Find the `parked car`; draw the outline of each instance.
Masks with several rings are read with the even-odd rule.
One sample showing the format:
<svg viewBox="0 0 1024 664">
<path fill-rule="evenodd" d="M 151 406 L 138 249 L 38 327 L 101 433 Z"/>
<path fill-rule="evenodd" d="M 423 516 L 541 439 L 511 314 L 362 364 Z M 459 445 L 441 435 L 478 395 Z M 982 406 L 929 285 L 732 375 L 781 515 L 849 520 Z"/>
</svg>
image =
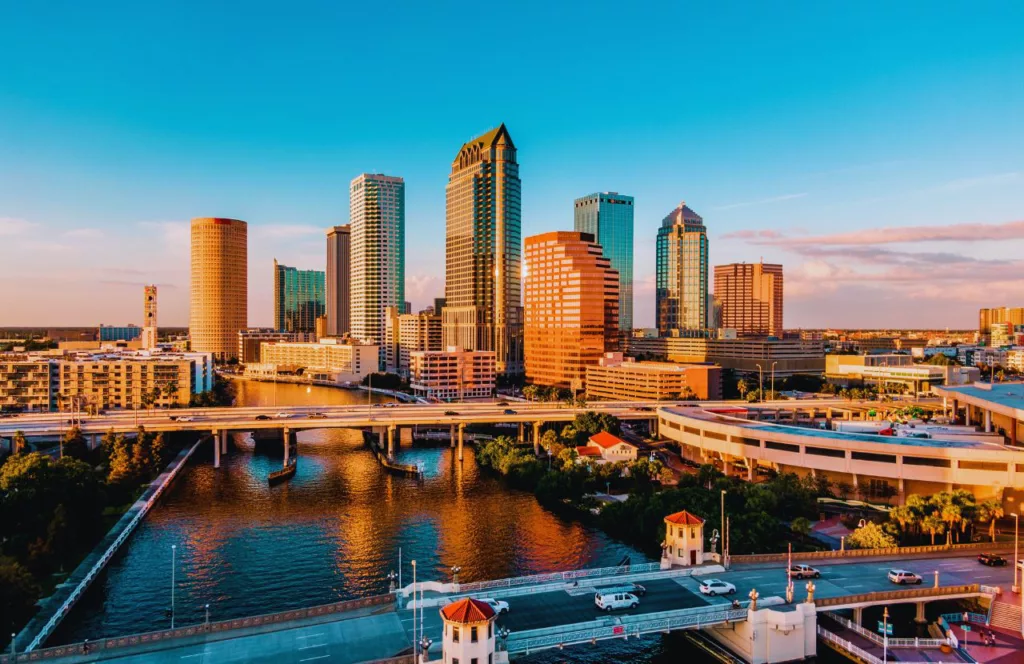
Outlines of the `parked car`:
<svg viewBox="0 0 1024 664">
<path fill-rule="evenodd" d="M 312 419 L 324 419 L 328 417 L 325 413 L 319 412 L 311 412 L 307 414 L 307 418 Z"/>
<path fill-rule="evenodd" d="M 888 571 L 888 578 L 890 582 L 900 585 L 918 585 L 922 583 L 922 577 L 915 573 L 910 571 L 899 569 L 893 569 Z"/>
<path fill-rule="evenodd" d="M 459 413 L 455 411 L 451 410 L 447 410 L 442 413 L 446 416 L 455 416 L 459 415 Z"/>
<path fill-rule="evenodd" d="M 499 615 L 508 613 L 510 608 L 508 602 L 494 599 L 492 598 L 483 598 L 479 601 L 482 601 L 490 606 L 495 613 Z"/>
<path fill-rule="evenodd" d="M 701 593 L 709 596 L 724 595 L 730 595 L 736 593 L 736 586 L 730 583 L 716 579 L 706 579 L 700 583 L 699 589 Z"/>
<path fill-rule="evenodd" d="M 816 579 L 821 577 L 820 571 L 808 565 L 796 564 L 789 567 L 789 575 L 793 578 L 797 579 L 814 578 Z"/>
<path fill-rule="evenodd" d="M 279 412 L 274 415 L 275 418 L 280 419 L 292 418 L 292 413 L 286 412 Z"/>
<path fill-rule="evenodd" d="M 604 587 L 599 590 L 599 593 L 629 593 L 642 598 L 646 593 L 646 589 L 643 585 L 636 583 L 627 583 L 609 587 Z"/>
<path fill-rule="evenodd" d="M 263 414 L 255 416 L 255 420 L 260 421 L 270 420 L 271 418 L 270 416 Z"/>
<path fill-rule="evenodd" d="M 502 414 L 509 415 L 514 415 L 518 412 L 512 409 L 505 409 Z"/>
<path fill-rule="evenodd" d="M 616 609 L 636 608 L 639 603 L 639 599 L 631 593 L 615 592 L 607 593 L 599 592 L 595 594 L 594 602 L 597 609 L 609 612 Z"/>
<path fill-rule="evenodd" d="M 1003 566 L 1007 564 L 1007 560 L 1003 557 L 996 554 L 988 553 L 982 553 L 978 555 L 978 562 L 988 566 Z"/>
</svg>

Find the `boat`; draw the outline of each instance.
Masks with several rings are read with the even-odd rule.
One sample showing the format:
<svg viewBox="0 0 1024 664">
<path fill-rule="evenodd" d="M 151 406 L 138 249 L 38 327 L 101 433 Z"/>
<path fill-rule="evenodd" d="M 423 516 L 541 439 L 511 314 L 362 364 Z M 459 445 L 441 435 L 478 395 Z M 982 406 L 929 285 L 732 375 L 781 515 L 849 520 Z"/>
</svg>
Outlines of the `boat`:
<svg viewBox="0 0 1024 664">
<path fill-rule="evenodd" d="M 268 475 L 268 482 L 271 487 L 289 479 L 295 474 L 297 465 L 296 460 L 292 460 L 288 465 L 279 470 L 272 472 Z"/>
</svg>

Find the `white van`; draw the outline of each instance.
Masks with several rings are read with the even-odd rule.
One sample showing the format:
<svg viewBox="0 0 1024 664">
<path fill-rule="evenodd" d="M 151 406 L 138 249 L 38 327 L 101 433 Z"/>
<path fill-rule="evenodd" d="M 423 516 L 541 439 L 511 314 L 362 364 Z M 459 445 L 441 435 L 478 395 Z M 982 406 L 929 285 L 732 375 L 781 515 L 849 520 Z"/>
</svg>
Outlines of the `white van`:
<svg viewBox="0 0 1024 664">
<path fill-rule="evenodd" d="M 600 592 L 596 593 L 594 599 L 596 607 L 600 610 L 609 612 L 615 609 L 636 608 L 639 603 L 639 599 L 633 593 L 619 592 Z"/>
</svg>

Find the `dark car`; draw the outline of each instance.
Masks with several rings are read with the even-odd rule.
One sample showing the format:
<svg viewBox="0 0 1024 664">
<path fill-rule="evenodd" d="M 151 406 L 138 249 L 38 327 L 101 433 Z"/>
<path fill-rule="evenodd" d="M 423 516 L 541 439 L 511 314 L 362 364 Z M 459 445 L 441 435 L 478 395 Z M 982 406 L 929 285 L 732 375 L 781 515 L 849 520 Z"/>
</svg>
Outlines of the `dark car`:
<svg viewBox="0 0 1024 664">
<path fill-rule="evenodd" d="M 442 413 L 446 416 L 455 416 L 459 415 L 459 413 L 455 411 L 451 410 L 447 410 Z"/>
<path fill-rule="evenodd" d="M 261 421 L 270 420 L 271 418 L 270 416 L 261 414 L 262 415 L 256 415 L 255 420 Z"/>
<path fill-rule="evenodd" d="M 509 415 L 514 415 L 518 412 L 512 409 L 505 409 L 502 414 Z"/>
<path fill-rule="evenodd" d="M 648 406 L 639 406 L 635 408 L 635 410 L 643 412 L 648 412 L 653 411 L 653 408 L 652 408 Z"/>
<path fill-rule="evenodd" d="M 497 405 L 502 406 L 508 406 L 509 404 L 510 403 L 504 400 L 503 400 L 498 402 L 497 401 Z"/>
<path fill-rule="evenodd" d="M 986 553 L 982 553 L 978 555 L 978 562 L 988 566 L 1003 566 L 1007 564 L 1007 560 L 1003 557 L 996 554 Z"/>
</svg>

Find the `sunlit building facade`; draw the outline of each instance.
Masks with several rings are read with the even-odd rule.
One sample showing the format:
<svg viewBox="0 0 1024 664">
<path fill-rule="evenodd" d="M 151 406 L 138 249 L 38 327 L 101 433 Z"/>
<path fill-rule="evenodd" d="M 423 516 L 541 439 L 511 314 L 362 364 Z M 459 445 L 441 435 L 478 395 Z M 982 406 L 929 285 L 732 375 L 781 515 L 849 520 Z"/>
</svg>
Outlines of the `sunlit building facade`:
<svg viewBox="0 0 1024 664">
<path fill-rule="evenodd" d="M 196 218 L 191 221 L 191 290 L 189 331 L 192 350 L 213 353 L 217 359 L 226 360 L 236 356 L 237 348 L 237 332 L 247 326 L 247 222 L 223 218 Z"/>
<path fill-rule="evenodd" d="M 720 320 L 716 327 L 733 329 L 741 336 L 770 336 L 781 337 L 783 333 L 783 267 L 778 264 L 750 263 L 736 263 L 714 267 L 714 299 L 721 308 Z"/>
<path fill-rule="evenodd" d="M 658 331 L 661 335 L 694 333 L 703 334 L 709 326 L 709 247 L 706 230 L 702 218 L 682 202 L 678 207 L 665 217 L 658 232 L 656 247 L 656 314 Z"/>
<path fill-rule="evenodd" d="M 618 316 L 619 276 L 591 234 L 576 232 L 550 232 L 527 238 L 525 244 L 525 314 L 524 329 L 526 378 L 533 384 L 582 389 L 587 367 L 597 364 L 604 354 L 617 349 L 619 334 Z"/>
<path fill-rule="evenodd" d="M 449 347 L 438 351 L 418 351 L 410 353 L 410 387 L 416 395 L 432 401 L 458 401 L 475 398 L 488 398 L 493 396 L 496 385 L 496 354 L 492 351 L 473 351 L 455 347 Z"/>
<path fill-rule="evenodd" d="M 350 311 L 351 227 L 351 225 L 333 226 L 327 233 L 327 257 L 325 285 L 326 297 L 326 336 L 341 336 L 350 332 Z"/>
<path fill-rule="evenodd" d="M 501 126 L 464 144 L 452 164 L 446 192 L 446 300 L 442 323 L 444 344 L 472 350 L 492 350 L 496 352 L 498 372 L 502 374 L 521 374 L 523 370 L 521 285 L 522 238 L 521 233 L 521 187 L 515 146 L 505 126 Z"/>
<path fill-rule="evenodd" d="M 280 264 L 274 259 L 274 311 L 275 329 L 280 332 L 315 333 L 316 318 L 324 314 L 326 304 L 325 283 L 325 275 L 324 271 L 302 270 Z"/>
<path fill-rule="evenodd" d="M 631 333 L 633 326 L 633 261 L 634 201 L 633 197 L 611 192 L 603 192 L 577 198 L 574 203 L 574 231 L 592 234 L 619 277 L 619 329 Z"/>
</svg>

